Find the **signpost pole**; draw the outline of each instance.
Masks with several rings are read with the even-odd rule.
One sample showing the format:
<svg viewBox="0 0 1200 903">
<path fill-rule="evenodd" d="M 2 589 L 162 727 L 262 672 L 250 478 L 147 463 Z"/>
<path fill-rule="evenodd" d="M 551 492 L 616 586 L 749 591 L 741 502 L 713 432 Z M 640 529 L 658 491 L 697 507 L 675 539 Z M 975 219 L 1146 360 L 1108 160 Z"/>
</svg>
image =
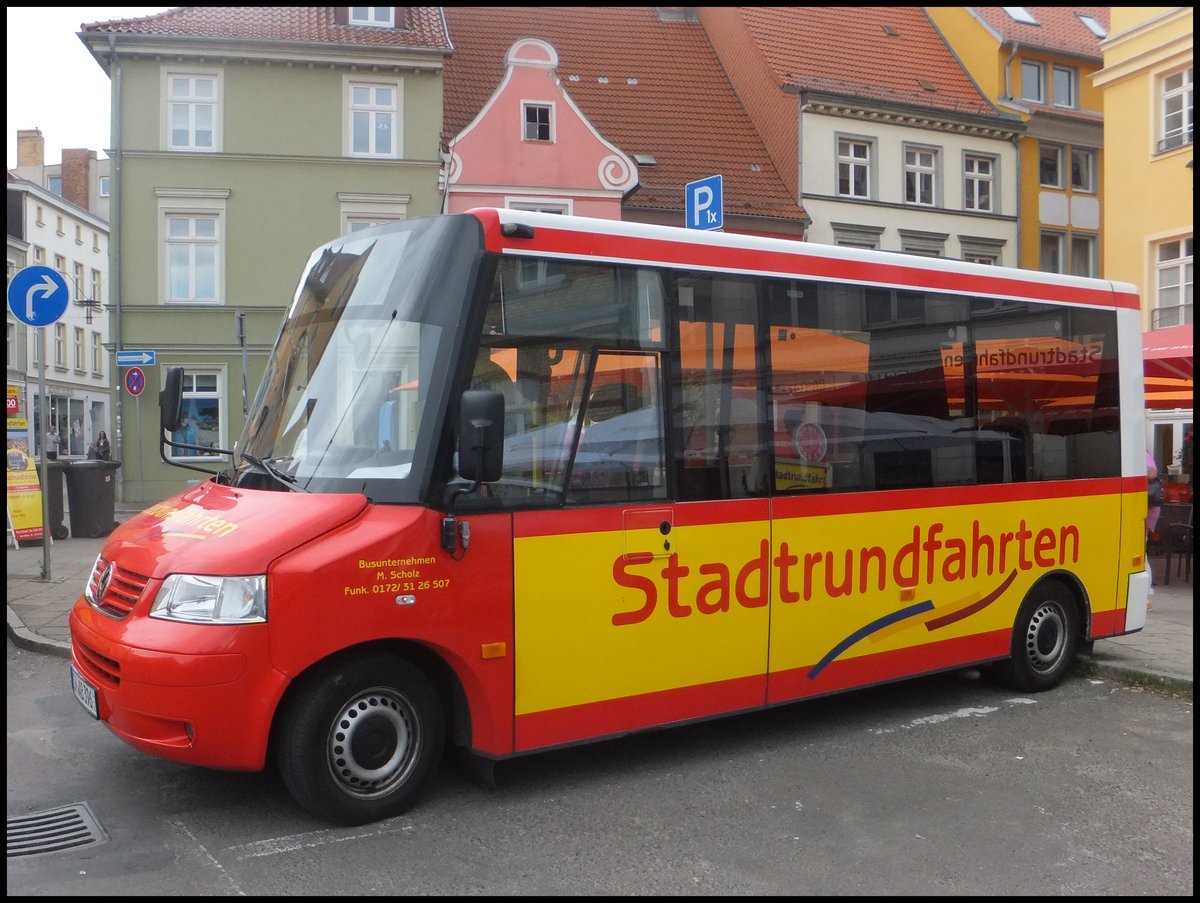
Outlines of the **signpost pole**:
<svg viewBox="0 0 1200 903">
<path fill-rule="evenodd" d="M 39 354 L 39 389 L 40 435 L 34 437 L 41 449 L 42 521 L 43 525 L 42 545 L 43 549 L 43 580 L 51 581 L 51 556 L 50 552 L 51 534 L 49 492 L 48 443 L 49 425 L 45 373 L 46 355 L 45 328 L 38 328 Z"/>
</svg>

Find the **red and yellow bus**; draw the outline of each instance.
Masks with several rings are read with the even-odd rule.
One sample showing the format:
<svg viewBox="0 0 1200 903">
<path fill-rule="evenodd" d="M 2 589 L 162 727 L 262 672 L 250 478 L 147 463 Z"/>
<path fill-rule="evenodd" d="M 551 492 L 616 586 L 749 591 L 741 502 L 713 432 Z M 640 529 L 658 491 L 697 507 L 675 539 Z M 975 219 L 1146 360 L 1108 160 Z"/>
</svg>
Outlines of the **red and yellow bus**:
<svg viewBox="0 0 1200 903">
<path fill-rule="evenodd" d="M 122 739 L 143 752 L 205 767 L 252 770 L 276 763 L 289 790 L 310 812 L 343 825 L 369 822 L 410 808 L 448 745 L 470 750 L 481 762 L 791 702 L 939 671 L 984 665 L 1022 692 L 1058 685 L 1082 645 L 1143 627 L 1150 583 L 1143 566 L 1146 489 L 1138 295 L 1130 285 L 849 248 L 483 208 L 461 215 L 414 219 L 345 236 L 315 250 L 300 280 L 245 428 L 224 470 L 132 518 L 111 534 L 71 615 L 72 683 L 82 704 Z M 164 455 L 188 461 L 178 370 L 170 371 L 161 397 Z"/>
</svg>

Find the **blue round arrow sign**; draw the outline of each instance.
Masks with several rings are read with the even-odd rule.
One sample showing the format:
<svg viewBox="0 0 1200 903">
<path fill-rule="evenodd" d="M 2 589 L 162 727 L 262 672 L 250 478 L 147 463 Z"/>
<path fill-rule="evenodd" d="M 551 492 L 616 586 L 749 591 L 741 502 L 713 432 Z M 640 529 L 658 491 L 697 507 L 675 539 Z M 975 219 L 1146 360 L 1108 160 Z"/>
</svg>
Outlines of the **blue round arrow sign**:
<svg viewBox="0 0 1200 903">
<path fill-rule="evenodd" d="M 48 266 L 36 265 L 23 268 L 14 275 L 8 285 L 8 302 L 10 311 L 22 322 L 32 327 L 44 327 L 57 322 L 66 311 L 70 298 L 70 290 L 64 276 Z"/>
</svg>

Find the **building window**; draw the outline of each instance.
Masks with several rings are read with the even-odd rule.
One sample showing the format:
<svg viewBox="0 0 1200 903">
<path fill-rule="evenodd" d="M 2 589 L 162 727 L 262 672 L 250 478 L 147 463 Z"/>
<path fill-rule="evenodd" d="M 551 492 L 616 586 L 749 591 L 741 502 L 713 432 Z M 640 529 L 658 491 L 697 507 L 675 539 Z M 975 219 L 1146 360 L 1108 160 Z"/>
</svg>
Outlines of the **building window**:
<svg viewBox="0 0 1200 903">
<path fill-rule="evenodd" d="M 100 235 L 98 231 L 93 230 L 92 236 L 93 238 L 93 250 L 99 253 L 100 249 Z"/>
<path fill-rule="evenodd" d="M 46 249 L 43 247 L 34 245 L 33 248 L 33 258 L 36 265 L 45 265 L 46 259 Z"/>
<path fill-rule="evenodd" d="M 224 447 L 222 436 L 222 402 L 220 392 L 221 375 L 217 372 L 186 372 L 183 377 L 183 395 L 181 427 L 170 436 L 173 442 L 214 450 L 210 452 L 190 449 L 172 449 L 169 455 L 173 458 L 204 458 L 219 457 L 216 450 Z"/>
<path fill-rule="evenodd" d="M 871 143 L 866 141 L 850 139 L 838 139 L 838 194 L 843 197 L 870 198 L 871 162 Z"/>
<path fill-rule="evenodd" d="M 1040 144 L 1039 149 L 1039 182 L 1042 187 L 1063 188 L 1062 170 L 1062 148 L 1056 145 Z"/>
<path fill-rule="evenodd" d="M 394 7 L 350 7 L 349 24 L 354 25 L 389 28 L 394 26 Z"/>
<path fill-rule="evenodd" d="M 898 230 L 902 253 L 931 257 L 944 257 L 945 242 L 949 236 L 945 233 L 935 233 L 902 228 Z"/>
<path fill-rule="evenodd" d="M 556 201 L 540 200 L 523 200 L 511 198 L 505 198 L 505 205 L 507 209 L 565 215 L 571 215 L 573 208 L 573 203 L 569 200 Z"/>
<path fill-rule="evenodd" d="M 55 324 L 54 347 L 54 367 L 61 369 L 66 369 L 67 344 L 66 327 L 64 323 L 60 322 Z"/>
<path fill-rule="evenodd" d="M 1070 152 L 1071 164 L 1071 189 L 1078 192 L 1091 193 L 1096 192 L 1096 151 L 1086 149 L 1072 148 Z"/>
<path fill-rule="evenodd" d="M 1078 107 L 1078 72 L 1074 69 L 1058 66 L 1053 66 L 1053 105 L 1061 107 L 1074 108 Z"/>
<path fill-rule="evenodd" d="M 969 262 L 988 265 L 1002 265 L 1005 240 L 986 237 L 963 235 L 958 235 L 959 243 L 963 260 Z"/>
<path fill-rule="evenodd" d="M 59 274 L 63 276 L 64 280 L 67 278 L 67 262 L 65 256 L 56 254 L 54 257 L 54 268 Z"/>
<path fill-rule="evenodd" d="M 85 288 L 85 283 L 84 279 L 85 273 L 85 269 L 83 263 L 75 262 L 73 265 L 73 289 L 72 294 L 76 300 L 82 299 L 82 294 Z"/>
<path fill-rule="evenodd" d="M 1026 8 L 1020 7 L 1003 7 L 1002 9 L 1016 22 L 1023 24 L 1034 25 L 1039 25 L 1036 19 Z"/>
<path fill-rule="evenodd" d="M 995 158 L 967 154 L 964 160 L 965 185 L 964 190 L 964 209 L 984 212 L 993 212 L 993 193 L 995 173 Z"/>
<path fill-rule="evenodd" d="M 43 205 L 36 205 L 36 215 L 35 219 L 38 226 L 45 226 L 44 211 Z"/>
<path fill-rule="evenodd" d="M 937 151 L 931 148 L 907 147 L 905 151 L 905 203 L 927 206 L 933 206 L 935 202 L 935 182 L 937 171 Z"/>
<path fill-rule="evenodd" d="M 102 301 L 101 293 L 102 289 L 102 275 L 100 270 L 96 269 L 91 269 L 91 284 L 89 300 L 98 303 Z"/>
<path fill-rule="evenodd" d="M 1072 233 L 1070 237 L 1070 254 L 1069 271 L 1072 275 L 1084 277 L 1094 277 L 1098 275 L 1097 245 L 1097 236 L 1090 234 Z"/>
<path fill-rule="evenodd" d="M 1156 256 L 1156 292 L 1152 323 L 1153 328 L 1181 325 L 1193 322 L 1193 237 L 1187 237 L 1158 244 Z"/>
<path fill-rule="evenodd" d="M 57 218 L 57 225 L 56 229 L 57 235 L 61 236 L 65 236 L 65 224 L 63 216 L 59 215 Z"/>
<path fill-rule="evenodd" d="M 104 372 L 104 350 L 101 332 L 93 331 L 91 337 L 92 374 L 97 377 L 102 377 Z"/>
<path fill-rule="evenodd" d="M 82 235 L 82 228 L 81 224 L 75 224 L 75 240 L 76 244 L 81 245 L 83 244 Z"/>
<path fill-rule="evenodd" d="M 1021 99 L 1042 103 L 1045 99 L 1045 67 L 1041 63 L 1029 61 L 1023 61 L 1021 65 Z"/>
<path fill-rule="evenodd" d="M 387 223 L 403 220 L 407 217 L 407 207 L 411 200 L 411 195 L 407 194 L 400 195 L 341 192 L 338 195 L 340 206 L 340 234 L 347 234 Z"/>
<path fill-rule="evenodd" d="M 525 103 L 523 107 L 523 139 L 529 141 L 554 142 L 552 105 Z"/>
<path fill-rule="evenodd" d="M 1081 13 L 1076 13 L 1083 24 L 1098 38 L 1103 39 L 1107 37 L 1107 32 L 1103 25 L 1096 19 L 1093 16 Z"/>
<path fill-rule="evenodd" d="M 361 157 L 394 158 L 398 156 L 399 142 L 397 132 L 399 109 L 400 83 L 375 83 L 349 82 L 348 86 L 349 108 L 349 155 Z"/>
<path fill-rule="evenodd" d="M 850 247 L 879 250 L 881 237 L 885 228 L 869 226 L 856 223 L 845 223 L 831 222 L 830 225 L 833 231 L 835 245 L 843 247 Z"/>
<path fill-rule="evenodd" d="M 52 175 L 47 177 L 47 188 L 49 192 L 57 196 L 61 197 L 63 192 L 63 181 L 61 175 Z"/>
<path fill-rule="evenodd" d="M 166 222 L 168 281 L 168 302 L 217 302 L 217 271 L 219 246 L 218 217 L 207 215 L 169 215 Z"/>
<path fill-rule="evenodd" d="M 213 73 L 168 73 L 166 77 L 168 88 L 167 102 L 168 118 L 168 148 L 172 150 L 209 152 L 218 150 L 218 104 L 219 78 Z"/>
<path fill-rule="evenodd" d="M 74 369 L 78 372 L 85 372 L 86 362 L 85 335 L 85 331 L 83 327 L 74 327 L 73 336 L 73 357 Z"/>
<path fill-rule="evenodd" d="M 111 185 L 111 178 L 108 176 L 100 176 L 98 182 L 98 193 L 99 197 L 104 198 L 110 197 Z"/>
<path fill-rule="evenodd" d="M 1062 233 L 1042 232 L 1040 238 L 1039 268 L 1041 272 L 1057 273 L 1064 273 L 1064 243 L 1065 237 Z"/>
<path fill-rule="evenodd" d="M 1158 148 L 1160 152 L 1193 143 L 1193 68 L 1174 73 L 1164 78 L 1162 82 L 1162 119 L 1161 128 L 1162 136 Z"/>
</svg>

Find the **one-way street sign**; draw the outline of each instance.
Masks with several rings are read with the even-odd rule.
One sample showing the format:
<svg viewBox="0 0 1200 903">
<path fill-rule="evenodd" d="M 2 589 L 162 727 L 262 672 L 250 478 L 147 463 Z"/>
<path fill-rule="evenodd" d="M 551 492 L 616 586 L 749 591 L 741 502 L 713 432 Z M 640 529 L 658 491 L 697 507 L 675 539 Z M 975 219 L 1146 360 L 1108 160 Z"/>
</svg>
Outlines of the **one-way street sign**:
<svg viewBox="0 0 1200 903">
<path fill-rule="evenodd" d="M 118 367 L 141 366 L 152 366 L 156 364 L 156 351 L 150 350 L 127 350 L 117 352 L 116 357 Z"/>
</svg>

